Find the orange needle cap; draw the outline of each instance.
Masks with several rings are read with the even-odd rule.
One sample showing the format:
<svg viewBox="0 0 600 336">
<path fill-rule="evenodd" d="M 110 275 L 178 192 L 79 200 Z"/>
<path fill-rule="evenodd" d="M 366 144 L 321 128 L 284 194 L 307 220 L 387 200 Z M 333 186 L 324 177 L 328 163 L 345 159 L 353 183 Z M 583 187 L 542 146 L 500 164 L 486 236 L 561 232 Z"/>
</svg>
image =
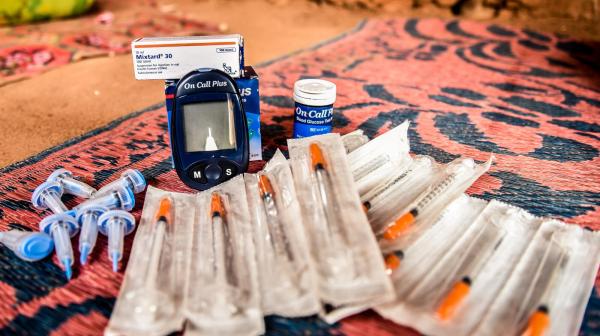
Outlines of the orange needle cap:
<svg viewBox="0 0 600 336">
<path fill-rule="evenodd" d="M 401 261 L 403 257 L 403 255 L 402 251 L 398 251 L 395 253 L 391 253 L 385 257 L 385 265 L 387 273 L 390 274 L 396 269 L 400 266 Z"/>
<path fill-rule="evenodd" d="M 211 213 L 212 217 L 214 217 L 219 216 L 223 218 L 225 215 L 225 210 L 221 196 L 218 193 L 214 192 L 211 197 Z"/>
<path fill-rule="evenodd" d="M 394 240 L 402 233 L 406 230 L 414 223 L 415 216 L 410 212 L 403 215 L 386 229 L 383 234 L 383 237 L 388 240 Z"/>
<path fill-rule="evenodd" d="M 320 147 L 317 143 L 311 143 L 309 148 L 311 160 L 312 165 L 313 169 L 325 169 L 327 168 L 326 161 L 325 161 L 323 153 Z"/>
<path fill-rule="evenodd" d="M 156 212 L 155 217 L 156 220 L 163 220 L 167 222 L 167 223 L 171 223 L 173 218 L 172 213 L 172 200 L 170 197 L 166 196 L 167 197 L 163 197 L 160 201 L 159 206 Z"/>
<path fill-rule="evenodd" d="M 364 202 L 362 205 L 362 209 L 365 214 L 368 213 L 369 209 L 369 208 Z"/>
<path fill-rule="evenodd" d="M 545 306 L 541 306 L 534 314 L 532 314 L 528 322 L 527 329 L 523 332 L 522 336 L 543 336 L 546 330 L 550 324 L 550 319 L 547 308 Z"/>
<path fill-rule="evenodd" d="M 468 294 L 470 290 L 471 281 L 467 276 L 459 282 L 454 285 L 454 286 L 442 302 L 437 311 L 437 314 L 440 319 L 445 320 L 450 319 L 459 305 Z"/>
<path fill-rule="evenodd" d="M 272 185 L 267 175 L 262 174 L 258 176 L 260 177 L 258 182 L 259 188 L 260 193 L 263 198 L 268 195 L 271 197 L 274 197 L 275 193 Z"/>
</svg>

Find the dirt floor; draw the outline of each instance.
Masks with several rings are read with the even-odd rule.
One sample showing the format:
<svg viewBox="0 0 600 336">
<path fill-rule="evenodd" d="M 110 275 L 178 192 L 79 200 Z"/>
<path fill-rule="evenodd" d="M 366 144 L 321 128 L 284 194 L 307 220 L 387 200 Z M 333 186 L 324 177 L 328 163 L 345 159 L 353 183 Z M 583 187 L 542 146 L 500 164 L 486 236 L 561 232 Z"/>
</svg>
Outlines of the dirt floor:
<svg viewBox="0 0 600 336">
<path fill-rule="evenodd" d="M 91 59 L 58 68 L 32 78 L 0 87 L 0 166 L 5 166 L 105 124 L 128 113 L 162 101 L 162 81 L 136 81 L 133 77 L 131 58 L 127 55 L 113 57 Z M 288 1 L 242 0 L 212 0 L 206 1 L 173 0 L 158 2 L 160 6 L 167 6 L 169 10 L 183 12 L 197 19 L 226 24 L 229 32 L 236 32 L 245 35 L 247 64 L 256 64 L 293 51 L 310 46 L 348 30 L 365 18 L 377 16 L 434 16 L 449 17 L 450 13 L 433 10 L 401 8 L 379 13 L 363 10 L 348 10 L 301 0 Z M 524 25 L 540 30 L 558 31 L 586 38 L 597 38 L 597 29 L 585 23 L 568 20 L 518 20 L 502 18 L 495 21 Z M 100 1 L 100 10 L 109 10 L 117 14 L 130 10 L 115 0 Z"/>
</svg>

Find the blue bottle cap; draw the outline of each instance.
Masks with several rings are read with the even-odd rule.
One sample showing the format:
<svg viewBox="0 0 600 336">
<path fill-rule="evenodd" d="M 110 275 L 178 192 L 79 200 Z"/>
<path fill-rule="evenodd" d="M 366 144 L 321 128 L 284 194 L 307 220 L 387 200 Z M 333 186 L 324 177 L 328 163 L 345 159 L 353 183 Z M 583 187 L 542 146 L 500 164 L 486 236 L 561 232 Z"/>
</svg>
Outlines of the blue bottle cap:
<svg viewBox="0 0 600 336">
<path fill-rule="evenodd" d="M 21 242 L 18 253 L 21 258 L 28 261 L 37 261 L 42 259 L 46 257 L 51 253 L 54 248 L 54 244 L 51 237 L 44 233 L 39 232 L 35 232 L 26 236 Z"/>
<path fill-rule="evenodd" d="M 98 226 L 99 230 L 103 235 L 107 235 L 108 229 L 107 225 L 109 219 L 116 217 L 120 219 L 124 222 L 124 232 L 126 236 L 133 231 L 135 227 L 135 217 L 127 211 L 121 210 L 110 210 L 101 215 L 98 221 Z"/>
<path fill-rule="evenodd" d="M 38 186 L 34 191 L 31 199 L 34 206 L 39 209 L 45 209 L 47 208 L 43 202 L 42 193 L 47 190 L 52 191 L 58 195 L 58 197 L 61 197 L 63 193 L 63 188 L 59 183 L 55 182 L 46 181 Z"/>
</svg>

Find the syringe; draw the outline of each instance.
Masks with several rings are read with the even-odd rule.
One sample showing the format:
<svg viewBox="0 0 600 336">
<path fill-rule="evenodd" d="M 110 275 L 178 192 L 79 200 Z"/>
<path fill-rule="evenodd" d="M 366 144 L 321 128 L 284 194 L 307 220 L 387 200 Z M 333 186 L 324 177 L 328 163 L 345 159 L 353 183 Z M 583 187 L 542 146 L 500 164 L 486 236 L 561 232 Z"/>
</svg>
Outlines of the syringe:
<svg viewBox="0 0 600 336">
<path fill-rule="evenodd" d="M 368 162 L 363 166 L 356 170 L 353 174 L 353 180 L 357 181 L 363 178 L 372 172 L 379 168 L 390 160 L 389 155 L 382 155 L 375 158 Z"/>
<path fill-rule="evenodd" d="M 279 213 L 275 199 L 276 195 L 272 184 L 269 178 L 266 174 L 260 174 L 258 177 L 258 182 L 260 195 L 263 201 L 265 213 L 267 218 L 267 224 L 272 246 L 278 256 L 286 255 L 289 261 L 293 261 L 294 258 L 289 245 L 289 242 L 279 220 L 278 213 Z"/>
<path fill-rule="evenodd" d="M 550 325 L 551 322 L 550 317 L 550 305 L 553 292 L 552 293 L 553 286 L 561 274 L 560 269 L 564 267 L 564 263 L 567 259 L 562 251 L 561 252 L 558 260 L 554 265 L 551 277 L 546 286 L 537 308 L 529 318 L 525 329 L 521 336 L 543 336 Z"/>
<path fill-rule="evenodd" d="M 227 215 L 221 195 L 217 192 L 213 192 L 211 196 L 211 213 L 213 240 L 213 250 L 214 262 L 213 266 L 214 272 L 214 282 L 217 286 L 215 294 L 215 302 L 212 308 L 213 314 L 217 317 L 225 318 L 235 313 L 237 309 L 236 305 L 228 303 L 230 281 L 228 272 L 229 266 L 233 261 L 233 253 L 231 253 L 231 246 L 229 229 L 227 221 Z M 236 284 L 231 284 L 233 288 Z"/>
<path fill-rule="evenodd" d="M 211 211 L 213 239 L 213 248 L 215 276 L 217 282 L 226 282 L 226 265 L 225 236 L 224 219 L 226 215 L 225 209 L 221 197 L 218 193 L 214 192 L 211 196 Z"/>
<path fill-rule="evenodd" d="M 325 267 L 329 272 L 345 279 L 353 279 L 355 276 L 355 270 L 352 263 L 353 259 L 348 258 L 350 253 L 347 238 L 343 232 L 339 232 L 344 228 L 339 224 L 337 215 L 340 210 L 336 203 L 333 193 L 328 166 L 321 148 L 317 143 L 311 143 L 309 148 L 311 167 L 315 173 L 318 191 L 317 195 L 318 197 L 317 204 L 321 205 L 327 221 L 321 225 L 325 228 L 319 236 L 323 239 L 322 244 L 326 247 L 329 254 L 325 259 L 328 261 Z M 345 241 L 347 246 L 343 246 L 342 241 Z"/>
<path fill-rule="evenodd" d="M 140 228 L 143 232 L 138 232 L 138 235 L 142 234 L 146 236 L 149 241 L 146 246 L 148 259 L 143 260 L 144 269 L 140 270 L 140 278 L 136 276 L 136 280 L 141 281 L 140 285 L 128 293 L 126 297 L 139 300 L 133 313 L 133 317 L 139 324 L 149 324 L 154 323 L 162 316 L 170 316 L 173 310 L 173 298 L 168 294 L 170 289 L 159 285 L 159 272 L 169 272 L 171 269 L 168 264 L 172 260 L 163 260 L 165 252 L 169 247 L 169 241 L 172 234 L 174 217 L 174 206 L 172 198 L 167 195 L 160 199 L 158 208 L 154 215 L 154 222 Z M 170 281 L 165 284 L 170 286 Z M 162 280 L 160 284 L 164 284 Z"/>
<path fill-rule="evenodd" d="M 332 237 L 334 234 L 334 228 L 337 224 L 334 207 L 334 198 L 330 191 L 328 167 L 322 151 L 320 147 L 317 143 L 313 143 L 309 146 L 311 162 L 311 166 L 316 176 L 319 200 L 327 220 L 327 226 L 326 224 L 327 231 L 323 237 L 330 242 Z"/>
<path fill-rule="evenodd" d="M 463 257 L 457 269 L 462 276 L 460 280 L 454 284 L 446 296 L 441 301 L 437 309 L 437 316 L 442 320 L 447 320 L 451 318 L 458 307 L 468 295 L 473 281 L 475 281 L 483 268 L 504 237 L 505 231 L 492 224 L 493 225 L 482 226 L 481 230 L 468 246 L 466 254 Z"/>
<path fill-rule="evenodd" d="M 383 237 L 388 240 L 393 240 L 400 236 L 404 232 L 415 222 L 418 216 L 426 211 L 431 203 L 446 190 L 451 186 L 458 176 L 458 172 L 453 172 L 445 177 L 444 179 L 433 186 L 428 188 L 416 205 L 408 212 L 403 215 L 390 225 L 386 229 L 383 234 Z"/>
<path fill-rule="evenodd" d="M 391 180 L 388 181 L 384 184 L 377 187 L 370 192 L 369 193 L 369 197 L 363 203 L 363 207 L 368 210 L 371 208 L 371 201 L 376 198 L 382 194 L 390 188 L 400 182 L 415 169 L 411 167 Z"/>
<path fill-rule="evenodd" d="M 158 274 L 161 255 L 162 254 L 163 242 L 168 228 L 171 224 L 173 220 L 173 200 L 167 196 L 161 199 L 157 210 L 154 217 L 155 219 L 154 233 L 149 250 L 150 254 L 147 271 L 145 277 L 147 286 L 154 286 Z"/>
</svg>

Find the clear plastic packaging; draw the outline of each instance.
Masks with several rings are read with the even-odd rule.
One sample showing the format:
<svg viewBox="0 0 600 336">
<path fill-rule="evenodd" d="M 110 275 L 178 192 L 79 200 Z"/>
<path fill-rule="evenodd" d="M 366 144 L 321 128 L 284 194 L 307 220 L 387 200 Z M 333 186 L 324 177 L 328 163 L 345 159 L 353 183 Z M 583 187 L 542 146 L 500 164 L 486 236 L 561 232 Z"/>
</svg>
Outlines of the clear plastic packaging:
<svg viewBox="0 0 600 336">
<path fill-rule="evenodd" d="M 144 207 L 133 245 L 123 283 L 106 331 L 106 335 L 164 335 L 181 329 L 185 318 L 182 309 L 186 268 L 194 215 L 194 195 L 168 192 L 155 188 L 149 187 L 146 193 Z"/>
<path fill-rule="evenodd" d="M 394 283 L 402 288 L 413 287 L 410 289 L 397 291 L 399 300 L 394 303 L 380 306 L 375 309 L 385 317 L 399 323 L 408 325 L 425 334 L 438 335 L 473 335 L 473 330 L 481 320 L 511 274 L 518 261 L 536 232 L 541 220 L 520 209 L 492 200 L 481 212 L 481 206 L 486 202 L 470 198 L 465 200 L 464 195 L 449 206 L 442 218 L 417 241 L 406 249 L 406 262 L 392 275 L 395 279 Z M 434 248 L 433 255 L 424 257 L 417 261 L 411 259 L 420 246 L 419 252 L 429 246 Z M 470 213 L 469 218 L 457 221 L 448 221 L 447 217 L 461 212 Z M 436 244 L 444 245 L 444 237 L 455 243 L 446 243 L 445 251 L 435 250 Z M 452 230 L 444 230 L 443 223 L 456 227 Z M 432 231 L 440 231 L 438 236 L 433 235 Z M 448 236 L 444 233 L 455 233 Z"/>
<path fill-rule="evenodd" d="M 354 131 L 341 136 L 342 141 L 347 153 L 352 152 L 361 146 L 367 143 L 369 140 L 368 136 L 364 135 L 364 133 L 360 128 Z"/>
<path fill-rule="evenodd" d="M 388 225 L 382 235 L 382 240 L 380 243 L 383 249 L 387 249 L 387 245 L 392 245 L 399 241 L 413 241 L 415 232 L 422 231 L 433 225 L 447 206 L 462 194 L 484 173 L 490 168 L 494 156 L 491 156 L 488 161 L 478 165 L 472 158 L 459 158 L 447 164 L 441 171 L 430 186 L 418 196 L 410 206 L 400 212 L 398 217 Z"/>
<path fill-rule="evenodd" d="M 430 228 L 412 244 L 387 251 L 387 254 L 402 251 L 403 258 L 398 266 L 390 270 L 390 275 L 393 281 L 398 301 L 404 300 L 408 294 L 423 280 L 439 261 L 443 258 L 481 213 L 487 205 L 487 201 L 463 195 L 451 203 L 437 223 Z"/>
<path fill-rule="evenodd" d="M 185 294 L 184 313 L 188 320 L 185 331 L 185 335 L 256 335 L 264 332 L 264 326 L 261 309 L 255 256 L 250 215 L 248 207 L 243 176 L 240 175 L 213 188 L 197 194 L 195 206 L 196 210 L 189 269 Z"/>
<path fill-rule="evenodd" d="M 409 144 L 407 133 L 409 122 L 405 121 L 400 125 L 375 138 L 363 145 L 348 154 L 348 160 L 354 181 L 361 196 L 388 178 L 389 174 L 402 167 L 407 165 L 411 160 L 409 153 Z"/>
<path fill-rule="evenodd" d="M 545 289 L 541 299 L 537 303 L 536 312 L 545 305 L 550 324 L 546 329 L 546 335 L 552 336 L 569 335 L 574 335 L 579 332 L 584 316 L 586 307 L 593 290 L 600 261 L 600 234 L 574 225 L 569 225 L 569 230 L 557 238 L 567 252 L 564 262 L 560 267 Z M 526 330 L 535 318 L 535 312 L 529 311 L 527 323 L 519 326 L 521 330 Z"/>
<path fill-rule="evenodd" d="M 475 332 L 488 335 L 522 334 L 543 335 L 573 335 L 578 333 L 589 296 L 593 287 L 600 258 L 600 235 L 574 225 L 570 225 L 554 220 L 550 220 L 543 223 L 503 288 L 496 298 Z"/>
<path fill-rule="evenodd" d="M 376 307 L 377 312 L 395 322 L 408 325 L 425 334 L 432 335 L 488 335 L 488 333 L 473 333 L 513 272 L 522 255 L 528 248 L 542 221 L 523 210 L 497 201 L 492 201 L 481 211 L 482 201 L 462 197 L 452 203 L 444 213 L 443 217 L 416 242 L 405 250 L 406 261 L 392 275 L 398 296 L 397 302 Z M 461 213 L 470 213 L 466 224 L 459 221 L 449 222 L 442 226 L 449 215 Z M 414 260 L 414 255 L 418 252 L 426 253 L 428 248 L 432 248 L 433 255 Z M 505 328 L 495 325 L 500 334 L 512 335 Z M 453 230 L 444 232 L 448 224 L 455 227 Z M 434 236 L 431 231 L 439 231 L 439 235 Z M 465 233 L 459 240 L 460 231 Z M 437 251 L 435 245 L 441 245 Z M 444 243 L 443 238 L 450 240 Z"/>
<path fill-rule="evenodd" d="M 515 326 L 519 320 L 525 318 L 527 307 L 532 296 L 539 296 L 542 289 L 538 281 L 546 282 L 563 257 L 563 249 L 553 238 L 557 231 L 564 229 L 564 224 L 557 222 L 544 222 L 534 237 L 502 290 L 489 309 L 476 331 L 487 335 L 516 334 Z"/>
<path fill-rule="evenodd" d="M 473 234 L 472 238 L 460 245 L 441 260 L 425 279 L 407 296 L 406 302 L 416 310 L 436 312 L 439 318 L 444 320 L 449 318 L 460 301 L 466 296 L 473 281 L 477 280 L 480 271 L 495 251 L 505 234 L 504 230 L 492 222 L 485 221 L 485 224 L 471 226 L 469 229 Z"/>
<path fill-rule="evenodd" d="M 286 317 L 296 317 L 313 315 L 319 312 L 320 304 L 316 287 L 316 280 L 313 266 L 311 262 L 298 201 L 289 164 L 279 149 L 259 174 L 244 174 L 246 190 L 251 217 L 257 258 L 259 282 L 261 289 L 261 298 L 262 308 L 264 315 L 275 314 Z"/>
<path fill-rule="evenodd" d="M 397 217 L 399 213 L 403 213 L 409 210 L 408 208 L 420 194 L 430 186 L 432 179 L 436 179 L 439 169 L 439 167 L 432 158 L 425 156 L 416 156 L 408 165 L 401 167 L 386 175 L 389 177 L 378 185 L 361 196 L 361 200 L 364 206 L 368 210 L 367 215 L 373 230 L 376 234 L 382 234 L 388 224 L 394 221 Z"/>
<path fill-rule="evenodd" d="M 502 228 L 506 233 L 501 243 L 497 246 L 496 251 L 480 271 L 470 287 L 469 293 L 458 306 L 454 314 L 445 319 L 438 318 L 436 331 L 457 335 L 470 335 L 484 315 L 512 273 L 521 256 L 528 247 L 542 220 L 521 209 L 493 200 L 489 204 L 482 217 Z"/>
<path fill-rule="evenodd" d="M 319 278 L 318 283 L 321 299 L 329 308 L 322 314 L 333 319 L 344 317 L 336 310 L 341 309 L 354 312 L 353 308 L 365 309 L 370 305 L 393 299 L 393 288 L 387 275 L 382 257 L 360 202 L 348 164 L 343 144 L 338 134 L 327 134 L 308 138 L 287 140 L 295 184 L 312 255 Z"/>
</svg>

